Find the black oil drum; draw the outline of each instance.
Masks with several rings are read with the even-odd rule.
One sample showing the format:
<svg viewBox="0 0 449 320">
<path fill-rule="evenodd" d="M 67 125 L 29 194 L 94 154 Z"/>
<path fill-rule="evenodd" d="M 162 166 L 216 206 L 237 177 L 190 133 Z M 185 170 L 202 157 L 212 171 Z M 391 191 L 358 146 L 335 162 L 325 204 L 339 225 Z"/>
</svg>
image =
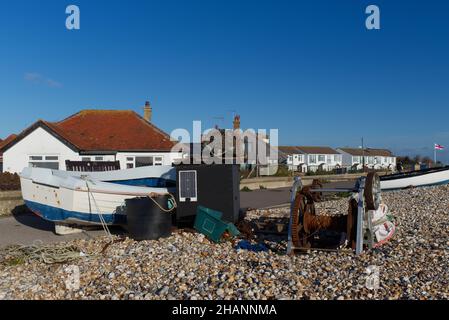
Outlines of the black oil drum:
<svg viewBox="0 0 449 320">
<path fill-rule="evenodd" d="M 155 240 L 163 237 L 167 237 L 171 235 L 172 219 L 172 214 L 168 212 L 164 212 L 160 207 L 169 210 L 169 195 L 161 195 L 152 198 L 146 197 L 141 197 L 125 200 L 127 219 L 127 227 L 129 234 L 129 236 L 135 240 Z M 160 206 L 159 206 L 154 202 L 157 202 Z"/>
</svg>

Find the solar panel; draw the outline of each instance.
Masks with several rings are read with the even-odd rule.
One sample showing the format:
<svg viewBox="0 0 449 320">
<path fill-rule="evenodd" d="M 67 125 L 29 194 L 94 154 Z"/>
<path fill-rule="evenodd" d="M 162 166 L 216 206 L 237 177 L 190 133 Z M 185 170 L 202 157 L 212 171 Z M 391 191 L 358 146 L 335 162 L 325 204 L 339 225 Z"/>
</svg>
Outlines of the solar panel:
<svg viewBox="0 0 449 320">
<path fill-rule="evenodd" d="M 193 170 L 189 170 L 185 171 L 179 171 L 179 197 L 180 201 L 184 202 L 188 199 L 191 201 L 197 201 L 197 172 Z"/>
</svg>

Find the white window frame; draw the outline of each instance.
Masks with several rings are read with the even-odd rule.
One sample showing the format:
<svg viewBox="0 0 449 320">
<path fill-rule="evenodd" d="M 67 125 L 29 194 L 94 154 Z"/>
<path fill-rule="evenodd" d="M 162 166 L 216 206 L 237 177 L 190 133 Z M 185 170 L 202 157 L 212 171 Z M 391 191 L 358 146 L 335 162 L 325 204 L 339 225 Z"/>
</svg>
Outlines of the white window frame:
<svg viewBox="0 0 449 320">
<path fill-rule="evenodd" d="M 33 163 L 53 163 L 57 164 L 58 168 L 57 170 L 61 169 L 60 168 L 60 156 L 58 155 L 53 155 L 31 154 L 29 155 L 28 156 L 28 167 L 36 167 L 31 165 Z M 50 158 L 57 158 L 56 160 L 52 159 L 47 159 Z M 33 157 L 37 158 L 41 158 L 39 159 L 32 159 Z"/>
<path fill-rule="evenodd" d="M 125 160 L 125 165 L 126 169 L 130 169 L 135 168 L 135 157 L 131 156 L 127 156 Z"/>
<path fill-rule="evenodd" d="M 162 156 L 153 156 L 153 166 L 162 166 L 164 162 L 164 156 L 160 155 Z"/>
<path fill-rule="evenodd" d="M 312 154 L 308 156 L 309 158 L 309 163 L 313 164 L 317 163 L 317 158 L 315 154 Z"/>
</svg>

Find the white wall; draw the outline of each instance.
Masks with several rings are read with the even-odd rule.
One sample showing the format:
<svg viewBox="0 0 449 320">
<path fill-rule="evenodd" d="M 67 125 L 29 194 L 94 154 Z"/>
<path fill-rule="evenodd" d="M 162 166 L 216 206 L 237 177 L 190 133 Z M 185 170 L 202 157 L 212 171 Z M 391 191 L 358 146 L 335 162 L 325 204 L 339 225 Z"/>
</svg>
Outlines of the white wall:
<svg viewBox="0 0 449 320">
<path fill-rule="evenodd" d="M 348 153 L 341 150 L 342 149 L 337 149 L 337 150 L 342 156 L 342 165 L 345 167 L 349 167 L 353 165 L 353 160 L 352 156 Z"/>
<path fill-rule="evenodd" d="M 339 158 L 336 162 L 335 160 L 335 156 L 340 156 L 340 154 L 305 154 L 305 158 L 308 169 L 312 171 L 316 171 L 320 165 L 323 165 L 323 169 L 326 170 L 331 170 L 338 166 L 342 168 L 342 162 Z M 310 162 L 310 156 L 315 156 L 315 162 Z M 319 161 L 319 156 L 324 156 L 324 161 Z M 329 161 L 327 160 L 330 159 Z"/>
<path fill-rule="evenodd" d="M 59 166 L 60 170 L 65 170 L 65 160 L 79 161 L 79 155 L 49 133 L 45 130 L 39 127 L 32 132 L 23 139 L 4 152 L 4 161 L 3 172 L 19 173 L 26 167 L 29 165 L 29 155 L 58 156 L 59 158 Z"/>
</svg>

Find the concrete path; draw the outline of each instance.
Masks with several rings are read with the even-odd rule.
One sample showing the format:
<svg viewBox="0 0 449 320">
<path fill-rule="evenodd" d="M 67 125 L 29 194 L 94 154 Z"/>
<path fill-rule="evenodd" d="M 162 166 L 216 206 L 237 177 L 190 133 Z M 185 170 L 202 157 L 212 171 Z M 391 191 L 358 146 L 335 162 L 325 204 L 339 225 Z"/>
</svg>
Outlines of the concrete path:
<svg viewBox="0 0 449 320">
<path fill-rule="evenodd" d="M 94 237 L 100 236 L 105 234 L 103 229 L 99 229 L 87 230 L 82 233 L 62 236 L 56 235 L 54 232 L 54 224 L 43 219 L 31 213 L 23 213 L 12 216 L 6 217 L 0 217 L 0 247 L 2 247 L 13 244 L 21 244 L 28 245 L 39 242 L 48 243 L 52 243 L 76 239 L 88 239 Z M 115 228 L 111 230 L 115 233 L 124 233 L 120 228 Z"/>
<path fill-rule="evenodd" d="M 54 224 L 38 217 L 31 213 L 22 213 L 7 217 L 0 217 L 0 248 L 12 244 L 20 244 L 29 245 L 39 241 L 46 243 L 51 243 L 76 239 L 87 239 L 100 236 L 105 234 L 101 228 L 97 229 L 85 230 L 83 233 L 70 235 L 61 236 L 54 234 Z M 290 188 L 256 190 L 249 192 L 241 192 L 241 209 L 253 208 L 257 209 L 289 204 L 290 198 Z M 348 181 L 343 182 L 337 182 L 326 184 L 325 187 L 350 187 L 354 185 L 354 182 Z M 125 232 L 119 227 L 115 227 L 110 230 L 116 234 L 122 234 Z"/>
<path fill-rule="evenodd" d="M 283 205 L 289 205 L 290 201 L 290 193 L 291 187 L 284 187 L 286 188 L 270 189 L 257 190 L 246 192 L 240 192 L 240 204 L 242 209 L 252 208 L 257 209 L 273 207 Z M 323 186 L 325 188 L 351 188 L 355 186 L 355 181 L 342 181 L 338 182 L 332 182 L 328 183 Z"/>
</svg>

